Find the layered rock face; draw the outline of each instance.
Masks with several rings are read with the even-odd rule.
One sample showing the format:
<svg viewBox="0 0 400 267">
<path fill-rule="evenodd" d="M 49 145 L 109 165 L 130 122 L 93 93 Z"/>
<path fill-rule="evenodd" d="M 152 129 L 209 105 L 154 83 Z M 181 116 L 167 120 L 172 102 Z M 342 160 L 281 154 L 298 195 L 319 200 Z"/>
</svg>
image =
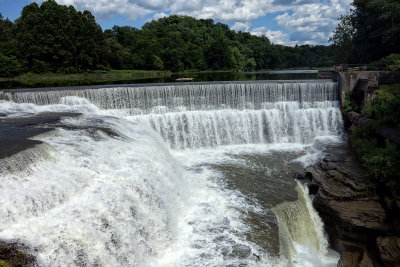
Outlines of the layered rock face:
<svg viewBox="0 0 400 267">
<path fill-rule="evenodd" d="M 363 266 L 400 266 L 400 259 L 399 214 L 399 202 L 394 197 L 387 194 L 374 183 L 367 178 L 364 169 L 360 167 L 354 155 L 348 151 L 327 155 L 318 163 L 305 169 L 305 172 L 297 177 L 311 179 L 308 185 L 311 194 L 315 194 L 313 201 L 314 206 L 324 221 L 326 230 L 333 248 L 341 253 L 341 258 L 337 266 L 350 267 Z"/>
</svg>

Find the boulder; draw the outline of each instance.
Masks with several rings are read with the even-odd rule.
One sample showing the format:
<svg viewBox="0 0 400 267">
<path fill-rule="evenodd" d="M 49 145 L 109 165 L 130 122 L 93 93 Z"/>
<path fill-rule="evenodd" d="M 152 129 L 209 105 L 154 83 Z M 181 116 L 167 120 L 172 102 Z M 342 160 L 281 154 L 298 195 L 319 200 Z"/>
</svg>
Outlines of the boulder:
<svg viewBox="0 0 400 267">
<path fill-rule="evenodd" d="M 379 251 L 379 255 L 381 259 L 385 266 L 400 267 L 400 237 L 398 236 L 387 236 L 385 237 L 381 236 L 376 239 L 376 243 Z"/>
<path fill-rule="evenodd" d="M 358 267 L 362 257 L 362 253 L 359 251 L 345 251 L 341 253 L 339 263 L 338 261 L 337 267 Z"/>
<path fill-rule="evenodd" d="M 337 265 L 337 267 L 376 267 L 380 266 L 380 264 L 374 263 L 374 261 L 367 252 L 366 250 L 362 251 L 345 251 L 341 253 L 339 261 Z"/>
</svg>

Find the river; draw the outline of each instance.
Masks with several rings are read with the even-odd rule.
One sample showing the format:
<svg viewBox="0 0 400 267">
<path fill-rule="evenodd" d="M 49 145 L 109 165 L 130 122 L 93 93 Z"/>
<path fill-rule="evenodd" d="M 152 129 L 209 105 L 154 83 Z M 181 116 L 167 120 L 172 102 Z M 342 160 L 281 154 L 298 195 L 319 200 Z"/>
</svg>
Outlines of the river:
<svg viewBox="0 0 400 267">
<path fill-rule="evenodd" d="M 31 90 L 17 90 L 0 93 L 0 110 L 3 120 L 31 117 L 50 112 L 81 114 L 74 117 L 68 116 L 50 126 L 55 130 L 33 137 L 42 143 L 0 161 L 0 240 L 17 240 L 28 245 L 40 266 L 337 266 L 338 254 L 329 249 L 321 220 L 312 206 L 306 186 L 293 179 L 293 172 L 313 163 L 330 149 L 344 145 L 343 128 L 336 83 L 325 80 L 294 80 L 266 81 L 214 82 L 113 86 L 90 88 L 66 88 Z"/>
</svg>

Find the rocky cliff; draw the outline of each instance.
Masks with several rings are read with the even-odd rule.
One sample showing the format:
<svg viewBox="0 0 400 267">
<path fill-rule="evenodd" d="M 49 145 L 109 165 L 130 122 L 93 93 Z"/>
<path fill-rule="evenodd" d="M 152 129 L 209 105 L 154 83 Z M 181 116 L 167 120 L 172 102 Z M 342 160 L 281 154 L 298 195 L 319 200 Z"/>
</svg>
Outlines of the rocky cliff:
<svg viewBox="0 0 400 267">
<path fill-rule="evenodd" d="M 366 172 L 360 165 L 354 154 L 348 148 L 348 151 L 327 155 L 318 163 L 305 169 L 304 173 L 297 176 L 301 179 L 309 179 L 308 183 L 310 194 L 314 194 L 313 205 L 319 213 L 325 224 L 325 229 L 329 237 L 331 246 L 342 254 L 338 266 L 348 267 L 365 266 L 400 266 L 400 208 L 400 198 L 392 195 L 379 184 L 367 178 Z"/>
</svg>

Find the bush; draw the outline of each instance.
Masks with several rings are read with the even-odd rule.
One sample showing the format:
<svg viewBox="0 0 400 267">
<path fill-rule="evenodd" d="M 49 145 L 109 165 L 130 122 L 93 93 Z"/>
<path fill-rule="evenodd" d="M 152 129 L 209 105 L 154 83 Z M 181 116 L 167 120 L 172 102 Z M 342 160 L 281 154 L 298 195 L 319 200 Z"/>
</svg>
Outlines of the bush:
<svg viewBox="0 0 400 267">
<path fill-rule="evenodd" d="M 351 143 L 359 156 L 363 164 L 368 170 L 370 176 L 382 182 L 395 191 L 400 193 L 400 146 L 387 140 L 379 143 L 375 132 L 382 127 L 392 127 L 397 126 L 400 130 L 400 84 L 382 86 L 379 90 L 375 91 L 373 96 L 362 110 L 363 115 L 370 118 L 375 119 L 372 123 L 367 126 L 363 126 L 353 127 L 350 139 Z"/>
<path fill-rule="evenodd" d="M 352 135 L 351 139 L 353 146 L 355 146 L 357 153 L 361 159 L 364 166 L 367 168 L 369 176 L 370 176 L 384 183 L 390 188 L 396 192 L 400 192 L 400 181 L 399 177 L 400 173 L 400 147 L 397 145 L 388 141 L 386 141 L 384 146 L 379 146 L 376 140 L 373 140 L 365 138 L 359 138 L 358 139 L 356 135 Z"/>
<path fill-rule="evenodd" d="M 31 70 L 32 72 L 40 74 L 40 73 L 44 73 L 48 71 L 48 69 L 45 62 L 44 61 L 36 60 L 38 59 L 33 59 L 33 62 Z"/>
<path fill-rule="evenodd" d="M 354 104 L 351 99 L 351 96 L 352 92 L 350 91 L 345 93 L 345 97 L 343 105 L 343 110 L 344 114 L 346 114 L 351 111 L 355 110 L 356 108 Z"/>
<path fill-rule="evenodd" d="M 400 121 L 400 84 L 395 84 L 391 85 L 383 85 L 380 89 L 375 91 L 373 97 L 367 101 L 366 106 L 363 108 L 362 113 L 365 116 L 370 118 L 379 120 L 381 124 L 399 125 Z"/>
<path fill-rule="evenodd" d="M 0 51 L 0 77 L 8 78 L 12 78 L 19 75 L 23 72 L 22 64 L 14 57 L 8 57 L 3 54 Z"/>
<path fill-rule="evenodd" d="M 400 54 L 390 54 L 390 55 L 385 57 L 380 60 L 380 62 L 384 64 L 388 70 L 395 71 L 400 71 Z"/>
</svg>

